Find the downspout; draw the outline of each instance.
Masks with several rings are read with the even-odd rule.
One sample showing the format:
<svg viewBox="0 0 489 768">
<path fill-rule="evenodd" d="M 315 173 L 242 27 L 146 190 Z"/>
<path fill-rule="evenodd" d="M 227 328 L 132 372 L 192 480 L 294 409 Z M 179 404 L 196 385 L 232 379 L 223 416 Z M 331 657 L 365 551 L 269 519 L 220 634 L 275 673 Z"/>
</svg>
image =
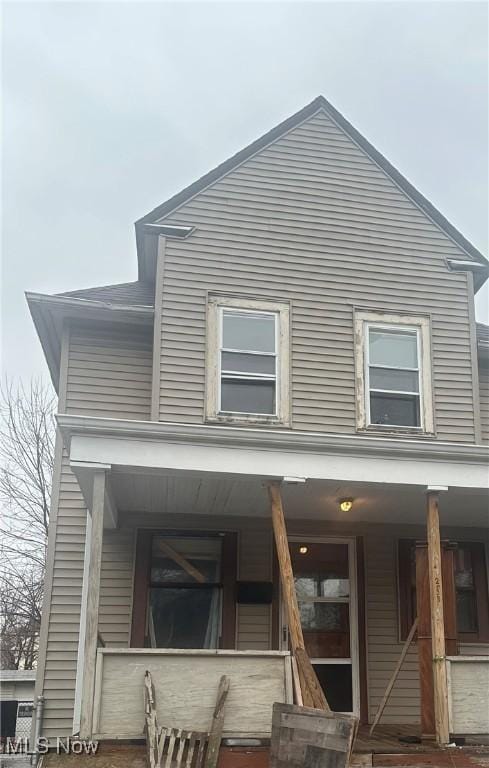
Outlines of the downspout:
<svg viewBox="0 0 489 768">
<path fill-rule="evenodd" d="M 39 751 L 39 743 L 41 735 L 44 706 L 45 701 L 44 696 L 40 695 L 36 699 L 35 714 L 34 743 L 30 762 L 32 766 L 36 766 L 38 761 Z"/>
</svg>

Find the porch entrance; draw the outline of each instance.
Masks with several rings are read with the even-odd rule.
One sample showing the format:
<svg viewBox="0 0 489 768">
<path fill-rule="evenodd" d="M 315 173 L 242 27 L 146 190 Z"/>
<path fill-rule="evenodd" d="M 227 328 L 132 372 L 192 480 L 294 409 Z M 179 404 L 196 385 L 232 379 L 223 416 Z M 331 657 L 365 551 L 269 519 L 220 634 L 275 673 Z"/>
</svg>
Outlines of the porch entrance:
<svg viewBox="0 0 489 768">
<path fill-rule="evenodd" d="M 360 715 L 359 670 L 356 553 L 355 540 L 344 538 L 316 538 L 289 536 L 289 545 L 305 646 L 331 709 L 335 711 Z M 284 607 L 282 613 L 284 647 L 288 646 L 288 637 Z"/>
</svg>

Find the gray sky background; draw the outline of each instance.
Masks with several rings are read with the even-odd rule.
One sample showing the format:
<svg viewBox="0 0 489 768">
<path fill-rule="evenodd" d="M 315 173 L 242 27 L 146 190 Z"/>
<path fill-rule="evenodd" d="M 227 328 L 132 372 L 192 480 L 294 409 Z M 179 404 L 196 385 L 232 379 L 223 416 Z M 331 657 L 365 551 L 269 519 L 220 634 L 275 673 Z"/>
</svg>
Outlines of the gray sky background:
<svg viewBox="0 0 489 768">
<path fill-rule="evenodd" d="M 488 254 L 488 11 L 486 3 L 466 2 L 401 2 L 121 3 L 4 3 L 3 8 L 3 270 L 2 289 L 3 370 L 12 376 L 48 375 L 22 291 L 54 292 L 136 279 L 133 221 L 322 93 L 476 246 Z M 477 319 L 488 322 L 488 287 L 477 300 Z"/>
</svg>

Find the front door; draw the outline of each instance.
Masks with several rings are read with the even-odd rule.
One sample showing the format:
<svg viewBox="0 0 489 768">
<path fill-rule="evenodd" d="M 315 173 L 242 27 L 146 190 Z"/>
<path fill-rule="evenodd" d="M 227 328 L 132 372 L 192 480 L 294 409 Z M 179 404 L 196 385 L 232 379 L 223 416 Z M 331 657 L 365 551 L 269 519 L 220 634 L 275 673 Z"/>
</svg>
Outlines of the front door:
<svg viewBox="0 0 489 768">
<path fill-rule="evenodd" d="M 355 539 L 292 537 L 289 542 L 293 571 L 305 646 L 332 711 L 359 714 L 358 630 L 355 543 Z"/>
</svg>

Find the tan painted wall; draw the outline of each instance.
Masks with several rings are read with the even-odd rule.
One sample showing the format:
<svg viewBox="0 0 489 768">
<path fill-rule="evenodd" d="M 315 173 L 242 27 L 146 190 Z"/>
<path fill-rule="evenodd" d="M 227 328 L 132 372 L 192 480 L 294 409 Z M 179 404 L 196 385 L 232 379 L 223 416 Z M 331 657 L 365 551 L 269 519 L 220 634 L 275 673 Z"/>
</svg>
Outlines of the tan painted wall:
<svg viewBox="0 0 489 768">
<path fill-rule="evenodd" d="M 37 691 L 45 695 L 44 725 L 43 732 L 48 737 L 72 733 L 85 540 L 86 510 L 81 492 L 76 479 L 69 467 L 66 451 L 63 451 L 59 484 L 54 484 L 49 562 L 48 583 L 52 578 L 52 585 L 44 601 L 50 601 L 50 609 L 44 613 L 40 665 L 44 670 L 43 680 L 37 680 Z M 73 326 L 68 342 L 60 393 L 60 412 L 137 419 L 149 419 L 150 405 L 152 350 L 152 332 L 125 328 L 125 327 Z M 126 601 L 132 578 L 132 532 L 117 531 L 106 535 L 104 542 L 100 613 L 101 628 L 109 644 L 127 640 L 127 622 L 131 606 Z"/>
<path fill-rule="evenodd" d="M 168 216 L 168 223 L 195 225 L 196 231 L 185 241 L 167 240 L 164 256 L 162 290 L 155 300 L 161 313 L 159 419 L 199 423 L 204 416 L 206 321 L 206 293 L 215 290 L 291 302 L 291 371 L 293 428 L 348 433 L 355 431 L 353 330 L 352 315 L 353 306 L 394 312 L 429 313 L 432 319 L 433 364 L 436 426 L 439 439 L 474 442 L 473 396 L 469 320 L 469 296 L 465 274 L 447 271 L 446 257 L 460 257 L 460 250 L 426 218 L 362 151 L 322 113 L 298 127 Z"/>
</svg>

